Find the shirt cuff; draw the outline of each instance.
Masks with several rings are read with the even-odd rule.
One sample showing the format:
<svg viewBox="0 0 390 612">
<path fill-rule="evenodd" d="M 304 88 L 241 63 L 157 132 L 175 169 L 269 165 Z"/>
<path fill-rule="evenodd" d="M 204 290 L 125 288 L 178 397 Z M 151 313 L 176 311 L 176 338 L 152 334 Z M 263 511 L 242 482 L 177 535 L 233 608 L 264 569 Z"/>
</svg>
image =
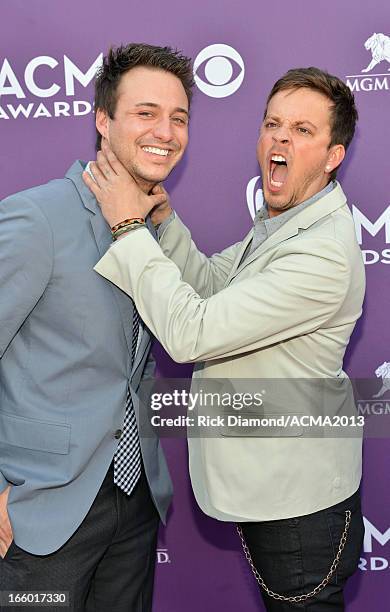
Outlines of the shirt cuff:
<svg viewBox="0 0 390 612">
<path fill-rule="evenodd" d="M 157 236 L 158 240 L 160 240 L 165 230 L 170 223 L 176 218 L 176 214 L 174 210 L 172 210 L 172 211 L 168 218 L 166 219 L 160 224 L 155 228 L 157 232 Z"/>
</svg>

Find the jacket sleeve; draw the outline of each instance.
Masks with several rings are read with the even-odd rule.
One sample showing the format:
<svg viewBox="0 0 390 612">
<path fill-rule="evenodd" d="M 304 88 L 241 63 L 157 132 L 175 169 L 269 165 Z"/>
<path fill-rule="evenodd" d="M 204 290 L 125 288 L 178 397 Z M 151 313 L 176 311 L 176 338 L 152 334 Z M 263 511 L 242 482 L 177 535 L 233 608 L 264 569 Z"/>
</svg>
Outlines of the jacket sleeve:
<svg viewBox="0 0 390 612">
<path fill-rule="evenodd" d="M 342 305 L 350 283 L 350 269 L 343 245 L 335 240 L 308 238 L 300 241 L 299 251 L 287 242 L 279 249 L 278 256 L 265 270 L 239 282 L 235 282 L 209 298 L 203 298 L 187 283 L 182 280 L 178 267 L 164 255 L 145 229 L 138 229 L 113 245 L 95 267 L 98 272 L 133 297 L 139 312 L 146 324 L 163 345 L 172 358 L 178 362 L 195 362 L 227 357 L 258 349 L 315 331 L 329 321 Z"/>
<path fill-rule="evenodd" d="M 53 262 L 53 243 L 51 231 L 48 221 L 38 206 L 22 195 L 18 194 L 0 202 L 0 359 L 15 335 L 44 292 L 51 274 Z"/>
<path fill-rule="evenodd" d="M 214 254 L 209 258 L 197 249 L 189 231 L 175 212 L 175 216 L 166 227 L 159 240 L 163 253 L 173 261 L 181 271 L 183 280 L 189 284 L 201 297 L 209 297 L 222 289 L 237 257 L 242 242 L 236 243 L 220 253 Z"/>
</svg>

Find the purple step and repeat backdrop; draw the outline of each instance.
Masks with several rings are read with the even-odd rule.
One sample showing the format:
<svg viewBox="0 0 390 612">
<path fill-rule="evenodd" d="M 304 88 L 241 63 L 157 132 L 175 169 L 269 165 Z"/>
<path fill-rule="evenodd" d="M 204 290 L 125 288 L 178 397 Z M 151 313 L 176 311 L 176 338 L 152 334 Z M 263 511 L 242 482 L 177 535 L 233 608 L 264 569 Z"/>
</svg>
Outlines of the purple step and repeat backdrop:
<svg viewBox="0 0 390 612">
<path fill-rule="evenodd" d="M 109 45 L 136 41 L 175 46 L 194 58 L 196 81 L 188 150 L 182 163 L 167 183 L 175 207 L 192 231 L 197 244 L 208 254 L 243 238 L 261 198 L 255 147 L 266 96 L 274 81 L 290 67 L 316 65 L 340 76 L 354 91 L 360 115 L 359 130 L 340 175 L 352 209 L 367 274 L 366 310 L 356 329 L 344 365 L 350 376 L 376 379 L 373 396 L 390 375 L 389 311 L 390 295 L 390 174 L 388 162 L 390 135 L 390 0 L 354 1 L 283 0 L 272 4 L 255 0 L 231 0 L 155 1 L 128 0 L 68 2 L 56 0 L 4 0 L 0 5 L 0 197 L 64 174 L 75 158 L 92 159 L 94 138 L 92 99 L 92 77 Z M 195 505 L 187 475 L 187 456 L 185 440 L 164 440 L 176 493 L 168 524 L 160 535 L 154 612 L 263 610 L 253 579 L 240 550 L 234 527 L 205 517 Z M 366 532 L 360 567 L 346 590 L 349 612 L 389 611 L 390 514 L 390 439 L 366 439 L 364 457 L 363 504 Z M 160 376 L 190 376 L 190 367 L 174 365 L 159 347 L 155 348 Z M 390 391 L 377 398 L 368 398 L 363 408 L 368 413 L 384 413 L 390 408 Z"/>
</svg>

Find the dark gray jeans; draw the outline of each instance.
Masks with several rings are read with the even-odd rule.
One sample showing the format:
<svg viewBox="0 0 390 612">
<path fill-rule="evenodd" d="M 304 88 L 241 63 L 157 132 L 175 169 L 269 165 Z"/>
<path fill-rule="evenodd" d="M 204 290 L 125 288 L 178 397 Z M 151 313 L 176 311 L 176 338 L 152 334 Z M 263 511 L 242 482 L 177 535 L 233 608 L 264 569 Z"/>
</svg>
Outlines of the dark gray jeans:
<svg viewBox="0 0 390 612">
<path fill-rule="evenodd" d="M 276 601 L 270 597 L 261 589 L 263 600 L 268 612 L 291 612 L 295 611 L 316 612 L 342 612 L 344 608 L 343 589 L 347 580 L 357 569 L 364 533 L 360 502 L 360 494 L 358 490 L 354 495 L 344 501 L 322 511 L 296 518 L 240 524 L 255 566 L 269 589 L 276 593 L 288 596 L 294 596 L 310 592 L 326 577 L 338 550 L 340 539 L 345 526 L 345 511 L 350 509 L 352 516 L 346 543 L 336 572 L 328 584 L 319 594 L 303 603 L 298 604 Z"/>
</svg>

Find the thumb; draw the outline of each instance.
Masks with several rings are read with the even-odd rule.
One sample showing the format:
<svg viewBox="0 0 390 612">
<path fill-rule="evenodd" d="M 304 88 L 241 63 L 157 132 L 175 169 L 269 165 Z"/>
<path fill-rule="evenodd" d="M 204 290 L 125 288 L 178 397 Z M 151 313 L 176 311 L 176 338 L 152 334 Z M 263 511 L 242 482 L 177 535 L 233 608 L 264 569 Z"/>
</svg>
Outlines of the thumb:
<svg viewBox="0 0 390 612">
<path fill-rule="evenodd" d="M 153 208 L 162 204 L 166 202 L 167 198 L 165 193 L 157 193 L 149 196 L 150 200 L 151 207 Z"/>
<path fill-rule="evenodd" d="M 162 184 L 163 183 L 158 183 L 152 188 L 151 193 L 154 194 L 159 194 L 164 193 L 166 196 L 167 194 Z"/>
</svg>

